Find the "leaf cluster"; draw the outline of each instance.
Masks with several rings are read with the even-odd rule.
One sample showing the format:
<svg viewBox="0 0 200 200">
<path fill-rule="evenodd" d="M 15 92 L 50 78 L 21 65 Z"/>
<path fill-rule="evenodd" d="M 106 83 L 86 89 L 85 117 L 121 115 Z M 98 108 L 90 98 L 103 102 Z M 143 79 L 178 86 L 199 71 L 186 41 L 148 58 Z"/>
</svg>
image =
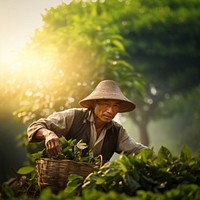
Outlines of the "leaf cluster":
<svg viewBox="0 0 200 200">
<path fill-rule="evenodd" d="M 168 149 L 164 147 L 161 147 L 156 158 L 152 158 L 153 149 L 146 150 L 137 155 L 131 155 L 127 156 L 123 155 L 117 160 L 109 163 L 101 168 L 98 172 L 94 172 L 92 175 L 87 178 L 82 188 L 92 189 L 96 189 L 101 191 L 106 192 L 113 190 L 120 193 L 124 192 L 128 195 L 135 195 L 136 191 L 139 190 L 151 191 L 155 193 L 162 192 L 176 188 L 180 184 L 200 184 L 200 156 L 192 157 L 189 149 L 185 147 L 182 150 L 180 156 L 174 158 Z"/>
<path fill-rule="evenodd" d="M 75 139 L 66 140 L 65 137 L 62 136 L 60 139 L 62 146 L 62 154 L 59 155 L 55 158 L 58 159 L 64 159 L 73 160 L 79 162 L 85 162 L 91 164 L 92 164 L 95 166 L 100 166 L 101 164 L 101 159 L 100 159 L 97 157 L 93 157 L 93 153 L 91 149 L 88 149 L 88 145 L 87 147 L 86 143 L 82 142 L 82 140 L 78 141 Z M 36 153 L 32 154 L 32 157 L 35 159 L 44 158 L 48 158 L 48 155 L 45 147 L 43 150 L 39 151 Z M 86 150 L 88 152 L 83 155 L 83 151 Z"/>
<path fill-rule="evenodd" d="M 38 197 L 32 197 L 32 198 L 41 200 L 46 199 L 92 200 L 117 199 L 129 200 L 133 198 L 137 200 L 158 199 L 164 200 L 171 199 L 198 200 L 200 197 L 200 155 L 193 156 L 191 152 L 187 147 L 183 147 L 180 153 L 177 157 L 173 157 L 170 151 L 166 147 L 161 147 L 158 153 L 157 157 L 152 157 L 153 153 L 153 149 L 145 150 L 138 154 L 126 156 L 122 154 L 119 159 L 107 163 L 97 171 L 89 175 L 85 180 L 81 177 L 76 175 L 69 175 L 69 181 L 64 191 L 62 191 L 58 194 L 53 194 L 49 188 L 42 190 Z M 13 199 L 17 199 L 16 195 L 10 187 L 5 187 L 6 195 Z M 19 197 L 22 199 L 31 199 L 31 197 L 31 196 L 24 195 Z"/>
</svg>

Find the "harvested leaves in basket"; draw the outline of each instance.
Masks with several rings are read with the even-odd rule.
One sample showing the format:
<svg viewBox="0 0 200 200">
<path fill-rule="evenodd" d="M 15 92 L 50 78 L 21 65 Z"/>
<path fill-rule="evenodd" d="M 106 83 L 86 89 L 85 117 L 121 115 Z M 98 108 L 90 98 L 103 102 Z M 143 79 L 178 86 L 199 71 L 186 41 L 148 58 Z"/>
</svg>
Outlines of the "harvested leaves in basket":
<svg viewBox="0 0 200 200">
<path fill-rule="evenodd" d="M 84 162 L 89 163 L 95 166 L 101 166 L 101 159 L 98 158 L 100 157 L 93 157 L 93 154 L 91 149 L 89 149 L 87 155 L 82 155 L 84 149 L 88 148 L 88 145 L 80 140 L 80 141 L 69 139 L 71 140 L 66 140 L 65 137 L 61 136 L 60 140 L 62 144 L 62 154 L 57 157 L 56 159 L 66 159 L 73 160 L 79 162 Z M 48 155 L 45 148 L 43 150 L 33 154 L 32 155 L 34 159 L 44 158 L 48 158 Z"/>
</svg>

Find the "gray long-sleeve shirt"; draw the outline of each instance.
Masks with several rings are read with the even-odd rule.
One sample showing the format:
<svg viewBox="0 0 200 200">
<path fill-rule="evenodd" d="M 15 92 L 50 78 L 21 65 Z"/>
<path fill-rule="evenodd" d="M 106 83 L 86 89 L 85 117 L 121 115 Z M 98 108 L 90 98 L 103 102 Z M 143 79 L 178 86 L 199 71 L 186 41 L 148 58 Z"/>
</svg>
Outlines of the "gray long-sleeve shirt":
<svg viewBox="0 0 200 200">
<path fill-rule="evenodd" d="M 59 137 L 67 135 L 72 125 L 74 118 L 75 114 L 75 110 L 79 109 L 83 112 L 89 112 L 89 114 L 85 120 L 88 120 L 90 123 L 90 136 L 90 140 L 89 147 L 93 150 L 94 154 L 94 156 L 98 155 L 101 151 L 102 146 L 105 136 L 105 134 L 108 128 L 109 128 L 114 124 L 118 124 L 118 126 L 120 126 L 117 145 L 116 152 L 121 153 L 119 152 L 123 152 L 126 154 L 134 153 L 136 154 L 140 152 L 142 150 L 148 148 L 140 143 L 135 142 L 135 140 L 129 136 L 124 128 L 116 122 L 114 120 L 105 127 L 102 131 L 99 137 L 97 137 L 96 128 L 95 130 L 93 112 L 88 110 L 89 109 L 83 109 L 75 108 L 73 109 L 68 109 L 64 111 L 54 113 L 47 118 L 42 118 L 37 121 L 34 122 L 29 126 L 27 131 L 28 135 L 28 141 L 30 142 L 34 142 L 36 141 L 34 137 L 34 136 L 39 129 L 45 128 L 50 130 L 56 133 Z"/>
</svg>

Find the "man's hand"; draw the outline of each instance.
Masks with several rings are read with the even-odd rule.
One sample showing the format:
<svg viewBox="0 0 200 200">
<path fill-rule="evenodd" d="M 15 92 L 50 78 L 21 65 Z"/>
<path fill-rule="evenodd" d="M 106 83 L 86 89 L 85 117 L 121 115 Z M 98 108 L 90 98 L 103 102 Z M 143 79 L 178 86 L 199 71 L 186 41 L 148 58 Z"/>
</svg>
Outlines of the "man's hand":
<svg viewBox="0 0 200 200">
<path fill-rule="evenodd" d="M 59 138 L 54 132 L 50 131 L 48 132 L 46 132 L 43 134 L 45 139 L 45 144 L 47 152 L 50 158 L 54 158 L 59 156 L 57 155 L 60 155 L 62 152 L 62 147 L 61 142 Z"/>
</svg>

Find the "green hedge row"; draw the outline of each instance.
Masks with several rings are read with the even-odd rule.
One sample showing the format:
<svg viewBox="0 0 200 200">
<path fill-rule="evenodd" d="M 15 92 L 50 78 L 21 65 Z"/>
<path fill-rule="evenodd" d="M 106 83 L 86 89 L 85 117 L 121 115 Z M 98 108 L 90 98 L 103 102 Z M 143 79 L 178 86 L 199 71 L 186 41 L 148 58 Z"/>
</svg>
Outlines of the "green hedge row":
<svg viewBox="0 0 200 200">
<path fill-rule="evenodd" d="M 132 155 L 126 156 L 122 154 L 117 160 L 108 163 L 95 172 L 91 174 L 84 180 L 81 176 L 71 175 L 65 190 L 57 194 L 53 194 L 49 188 L 45 189 L 38 193 L 26 194 L 22 192 L 18 194 L 15 189 L 4 185 L 1 195 L 1 199 L 20 199 L 36 199 L 40 200 L 47 199 L 91 200 L 118 199 L 128 200 L 130 199 L 141 200 L 158 199 L 165 200 L 170 199 L 200 200 L 200 154 L 193 156 L 191 152 L 187 147 L 183 147 L 178 157 L 173 157 L 170 151 L 166 147 L 161 147 L 156 158 L 152 158 L 153 151 L 152 149 L 146 150 L 137 155 Z M 34 177 L 32 172 L 32 179 L 30 178 L 32 185 L 29 184 L 29 190 L 34 187 L 37 191 L 36 177 Z"/>
</svg>

